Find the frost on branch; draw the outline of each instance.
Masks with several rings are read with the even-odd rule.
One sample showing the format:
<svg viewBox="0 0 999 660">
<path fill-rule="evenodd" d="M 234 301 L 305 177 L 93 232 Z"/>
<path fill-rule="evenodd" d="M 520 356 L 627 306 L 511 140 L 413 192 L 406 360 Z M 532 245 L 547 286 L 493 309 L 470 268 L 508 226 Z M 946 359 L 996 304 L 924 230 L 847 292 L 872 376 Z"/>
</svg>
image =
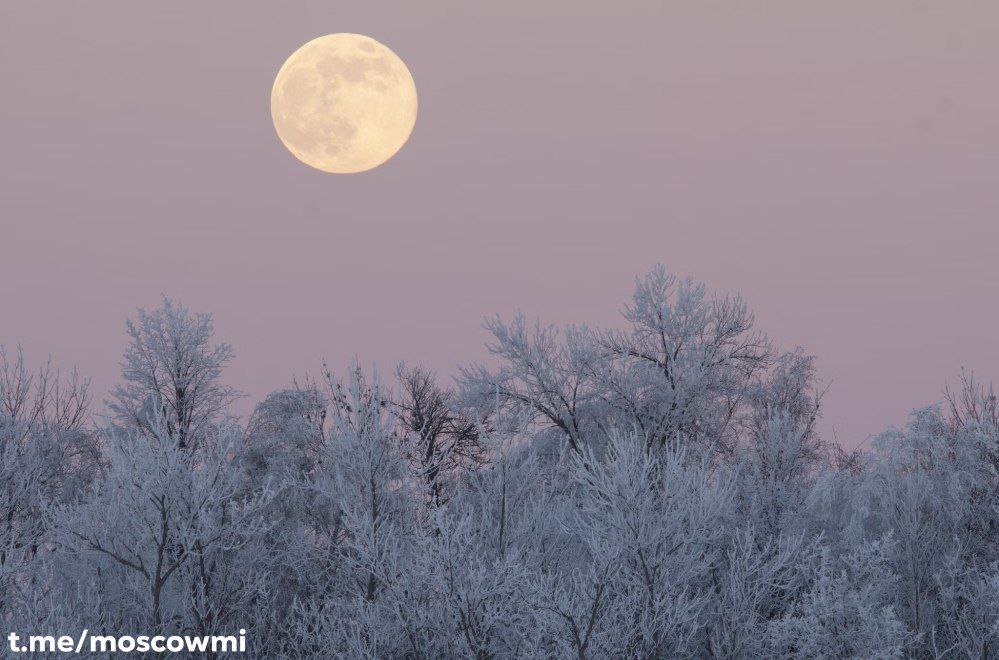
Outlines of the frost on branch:
<svg viewBox="0 0 999 660">
<path fill-rule="evenodd" d="M 47 369 L 30 371 L 21 357 L 0 353 L 0 615 L 9 630 L 228 634 L 245 627 L 254 657 L 438 658 L 443 657 L 984 658 L 999 648 L 999 409 L 993 389 L 966 373 L 939 405 L 918 409 L 904 427 L 887 429 L 864 449 L 848 453 L 818 433 L 824 387 L 811 356 L 799 349 L 781 352 L 757 327 L 745 301 L 657 269 L 639 279 L 617 328 L 558 327 L 518 317 L 487 319 L 489 365 L 466 366 L 452 385 L 422 367 L 399 366 L 387 380 L 358 365 L 295 380 L 261 400 L 244 422 L 230 416 L 237 393 L 224 379 L 233 349 L 215 339 L 211 318 L 169 300 L 127 324 L 130 341 L 108 415 L 91 415 L 86 380 Z"/>
</svg>

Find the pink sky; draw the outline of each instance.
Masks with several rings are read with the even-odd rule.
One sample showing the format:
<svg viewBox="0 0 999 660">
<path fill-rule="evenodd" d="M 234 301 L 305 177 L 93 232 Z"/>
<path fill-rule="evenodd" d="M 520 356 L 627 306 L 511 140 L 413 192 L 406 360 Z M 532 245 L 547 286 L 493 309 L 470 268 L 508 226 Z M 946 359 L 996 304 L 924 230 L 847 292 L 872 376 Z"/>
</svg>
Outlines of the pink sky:
<svg viewBox="0 0 999 660">
<path fill-rule="evenodd" d="M 4 2 L 0 9 L 0 343 L 22 346 L 35 364 L 48 355 L 93 377 L 99 400 L 113 381 L 125 342 L 124 320 L 137 306 L 156 306 L 161 291 L 215 315 L 219 333 L 237 349 L 229 380 L 256 399 L 327 359 L 338 367 L 355 355 L 388 369 L 396 360 L 423 361 L 444 373 L 484 356 L 481 317 L 518 309 L 554 322 L 615 323 L 636 275 L 657 263 L 748 298 L 761 326 L 788 349 L 798 345 L 815 354 L 828 382 L 825 432 L 849 447 L 940 397 L 941 387 L 967 365 L 985 379 L 999 379 L 999 84 L 999 3 L 951 1 L 589 2 L 131 2 Z M 268 112 L 272 78 L 288 54 L 313 37 L 332 32 L 363 32 L 387 44 L 409 64 L 420 93 L 420 115 L 410 143 L 386 166 L 361 176 L 325 175 L 300 165 L 276 139 Z"/>
</svg>

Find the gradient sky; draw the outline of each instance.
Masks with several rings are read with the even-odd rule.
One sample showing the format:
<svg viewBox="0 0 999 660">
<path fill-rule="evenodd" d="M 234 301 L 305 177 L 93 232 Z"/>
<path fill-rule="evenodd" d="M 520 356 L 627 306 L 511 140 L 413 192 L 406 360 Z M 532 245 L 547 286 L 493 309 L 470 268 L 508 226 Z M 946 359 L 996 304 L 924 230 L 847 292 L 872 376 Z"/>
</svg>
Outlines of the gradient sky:
<svg viewBox="0 0 999 660">
<path fill-rule="evenodd" d="M 125 343 L 124 320 L 136 307 L 157 305 L 161 291 L 215 315 L 219 334 L 234 345 L 238 357 L 227 378 L 256 398 L 317 366 L 323 357 L 339 367 L 356 355 L 387 370 L 396 360 L 421 361 L 445 373 L 484 356 L 481 317 L 517 310 L 555 322 L 616 323 L 635 276 L 659 262 L 721 290 L 742 292 L 756 312 L 759 324 L 787 349 L 799 345 L 819 356 L 820 373 L 830 383 L 824 431 L 849 447 L 940 397 L 941 387 L 967 365 L 985 379 L 999 379 L 999 37 L 999 3 L 989 1 L 547 2 L 177 2 L 173 3 L 47 1 L 0 4 L 0 343 L 22 345 L 34 364 L 48 355 L 93 377 L 98 401 L 114 380 Z M 285 58 L 305 41 L 333 31 L 365 33 L 388 45 L 409 64 L 420 93 L 420 114 L 411 140 L 387 166 L 359 176 L 325 175 L 301 165 L 279 144 L 268 112 L 273 78 Z"/>
</svg>

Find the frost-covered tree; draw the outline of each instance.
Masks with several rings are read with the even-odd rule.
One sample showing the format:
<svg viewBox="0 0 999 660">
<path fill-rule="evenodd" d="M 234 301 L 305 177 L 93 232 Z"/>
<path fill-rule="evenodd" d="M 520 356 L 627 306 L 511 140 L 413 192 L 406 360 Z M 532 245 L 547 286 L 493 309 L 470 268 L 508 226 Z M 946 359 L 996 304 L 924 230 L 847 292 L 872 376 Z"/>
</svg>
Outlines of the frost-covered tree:
<svg viewBox="0 0 999 660">
<path fill-rule="evenodd" d="M 662 446 L 671 441 L 700 444 L 710 449 L 728 449 L 735 443 L 734 435 L 753 379 L 770 363 L 772 352 L 770 340 L 754 330 L 754 318 L 740 297 L 710 295 L 705 286 L 690 279 L 679 279 L 659 267 L 637 280 L 632 301 L 623 311 L 629 330 L 603 332 L 599 342 L 610 354 L 617 368 L 606 370 L 608 396 L 614 408 L 621 411 L 640 428 L 649 444 Z"/>
<path fill-rule="evenodd" d="M 796 598 L 786 613 L 769 621 L 769 651 L 779 657 L 816 658 L 885 658 L 904 657 L 916 639 L 898 617 L 893 598 L 899 577 L 890 568 L 888 556 L 894 542 L 889 538 L 880 541 L 864 542 L 840 558 L 833 557 L 828 547 L 821 550 L 813 573 L 807 576 L 808 588 Z"/>
<path fill-rule="evenodd" d="M 502 362 L 497 371 L 478 366 L 464 370 L 461 381 L 468 397 L 489 402 L 496 397 L 504 407 L 525 409 L 561 434 L 576 452 L 614 428 L 639 431 L 647 445 L 662 447 L 673 441 L 699 444 L 711 451 L 731 451 L 752 384 L 773 360 L 769 339 L 754 330 L 754 319 L 739 297 L 711 296 L 703 285 L 668 274 L 661 266 L 636 281 L 634 300 L 622 310 L 628 329 L 596 331 L 583 327 L 569 327 L 562 331 L 550 325 L 530 328 L 521 314 L 508 324 L 497 317 L 485 322 L 493 338 L 487 349 Z"/>
<path fill-rule="evenodd" d="M 354 365 L 340 379 L 329 369 L 263 398 L 243 426 L 228 415 L 236 393 L 220 380 L 233 351 L 213 337 L 211 319 L 170 301 L 130 323 L 122 385 L 114 391 L 112 421 L 88 417 L 85 381 L 25 369 L 22 358 L 0 361 L 0 618 L 10 630 L 223 634 L 246 628 L 254 656 L 394 658 L 642 657 L 779 658 L 988 658 L 999 645 L 999 409 L 994 391 L 966 375 L 940 405 L 918 409 L 904 427 L 887 429 L 866 447 L 847 453 L 818 433 L 823 391 L 813 358 L 800 350 L 780 353 L 756 328 L 746 303 L 657 269 L 638 279 L 620 326 L 611 329 L 530 324 L 522 317 L 489 320 L 491 364 L 463 369 L 453 389 L 425 369 L 401 367 L 388 383 Z"/>
<path fill-rule="evenodd" d="M 377 378 L 367 378 L 359 366 L 354 366 L 345 382 L 326 371 L 329 431 L 309 483 L 316 512 L 313 521 L 319 555 L 314 579 L 322 584 L 314 602 L 302 606 L 304 632 L 300 626 L 292 638 L 294 655 L 328 652 L 359 657 L 401 653 L 406 647 L 417 654 L 422 646 L 420 636 L 406 633 L 413 627 L 410 617 L 419 614 L 404 605 L 412 592 L 406 576 L 417 574 L 410 569 L 419 554 L 414 549 L 421 535 L 415 510 L 418 504 L 413 482 L 407 478 L 410 467 L 393 422 L 390 397 Z M 317 637 L 306 632 L 316 627 L 326 635 Z M 384 628 L 392 632 L 383 639 L 379 635 Z"/>
<path fill-rule="evenodd" d="M 816 422 L 819 414 L 821 394 L 816 388 L 813 358 L 797 351 L 780 356 L 764 378 L 750 388 L 747 394 L 751 409 L 751 415 L 733 455 L 734 463 L 739 467 L 740 502 L 744 509 L 744 514 L 756 529 L 772 535 L 797 531 L 808 521 L 801 513 L 814 484 L 814 477 L 825 465 L 829 457 L 828 449 L 817 433 Z"/>
<path fill-rule="evenodd" d="M 31 590 L 40 588 L 31 566 L 46 549 L 44 512 L 48 506 L 74 497 L 93 477 L 97 462 L 97 451 L 93 435 L 88 429 L 89 383 L 74 371 L 65 379 L 49 364 L 34 373 L 27 367 L 20 349 L 13 359 L 0 346 L 0 621 L 10 613 L 11 608 L 22 607 Z"/>
<path fill-rule="evenodd" d="M 110 407 L 121 423 L 150 431 L 156 417 L 164 417 L 168 429 L 182 448 L 196 443 L 201 432 L 209 427 L 241 393 L 221 382 L 222 371 L 234 356 L 231 345 L 214 341 L 214 327 L 211 315 L 195 313 L 164 296 L 161 306 L 153 311 L 139 310 L 137 320 L 127 320 L 127 330 L 130 340 L 122 365 L 123 383 L 115 388 Z"/>
<path fill-rule="evenodd" d="M 304 386 L 273 392 L 257 405 L 247 424 L 247 445 L 243 456 L 244 466 L 252 480 L 257 481 L 289 474 L 304 475 L 312 473 L 316 468 L 322 448 L 327 439 L 326 416 L 328 400 L 315 384 L 309 383 Z"/>
<path fill-rule="evenodd" d="M 608 611 L 596 622 L 595 632 L 606 628 L 609 638 L 602 641 L 606 653 L 617 656 L 672 656 L 696 654 L 710 597 L 706 587 L 726 545 L 734 504 L 734 489 L 729 475 L 712 471 L 709 460 L 689 458 L 684 448 L 669 447 L 664 451 L 651 451 L 641 436 L 615 434 L 610 437 L 603 458 L 592 452 L 570 458 L 570 473 L 578 502 L 568 520 L 591 566 L 575 566 L 571 571 L 590 570 L 582 584 L 561 575 L 559 592 L 569 585 L 584 587 L 584 593 L 572 598 L 577 604 L 589 602 L 585 593 L 593 595 L 594 614 L 599 613 L 596 593 Z"/>
<path fill-rule="evenodd" d="M 917 410 L 906 428 L 887 431 L 875 440 L 874 459 L 859 496 L 861 508 L 856 514 L 865 518 L 866 528 L 876 533 L 890 533 L 895 542 L 888 558 L 898 579 L 895 601 L 900 618 L 917 638 L 913 645 L 922 653 L 939 654 L 959 642 L 947 633 L 962 614 L 955 593 L 974 593 L 999 556 L 995 535 L 985 530 L 996 529 L 999 478 L 985 452 L 990 440 L 977 424 L 955 424 L 934 407 Z"/>
<path fill-rule="evenodd" d="M 734 533 L 712 578 L 714 596 L 706 627 L 705 653 L 712 657 L 729 658 L 761 657 L 767 654 L 767 627 L 770 622 L 783 616 L 789 611 L 811 572 L 815 546 L 802 536 L 776 536 L 759 533 L 751 527 Z"/>
<path fill-rule="evenodd" d="M 464 401 L 485 411 L 497 406 L 500 410 L 513 416 L 528 414 L 545 426 L 556 429 L 575 451 L 582 451 L 599 419 L 594 413 L 599 401 L 589 366 L 596 360 L 591 336 L 587 329 L 571 327 L 561 332 L 555 327 L 537 324 L 531 329 L 522 313 L 508 323 L 497 317 L 487 320 L 485 326 L 494 338 L 487 346 L 488 351 L 502 361 L 499 370 L 492 371 L 479 364 L 463 369 L 461 381 Z"/>
<path fill-rule="evenodd" d="M 266 574 L 265 549 L 256 544 L 268 525 L 262 513 L 274 492 L 265 489 L 248 496 L 240 492 L 240 474 L 231 461 L 241 440 L 241 432 L 229 424 L 205 430 L 201 443 L 185 450 L 162 419 L 141 431 L 108 430 L 102 445 L 107 466 L 89 496 L 56 507 L 51 513 L 51 540 L 59 551 L 52 555 L 51 568 L 59 578 L 56 591 L 69 599 L 78 590 L 92 591 L 93 607 L 80 614 L 83 621 L 94 628 L 108 630 L 147 630 L 153 633 L 215 634 L 248 624 L 247 612 L 253 600 L 260 597 L 258 580 Z"/>
</svg>

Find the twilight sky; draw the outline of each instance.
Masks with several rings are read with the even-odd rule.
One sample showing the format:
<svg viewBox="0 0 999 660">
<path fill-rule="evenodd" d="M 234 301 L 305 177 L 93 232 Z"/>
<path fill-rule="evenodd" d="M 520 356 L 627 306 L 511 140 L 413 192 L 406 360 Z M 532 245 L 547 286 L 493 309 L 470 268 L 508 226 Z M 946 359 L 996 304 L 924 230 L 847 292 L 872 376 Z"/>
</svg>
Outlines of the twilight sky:
<svg viewBox="0 0 999 660">
<path fill-rule="evenodd" d="M 742 292 L 761 324 L 786 349 L 799 345 L 818 356 L 821 375 L 831 382 L 824 429 L 848 447 L 939 397 L 943 385 L 967 365 L 985 379 L 999 380 L 999 37 L 999 3 L 988 1 L 569 2 L 170 2 L 46 2 L 0 3 L 0 343 L 22 346 L 35 365 L 46 356 L 93 377 L 98 401 L 114 380 L 125 343 L 124 320 L 138 306 L 156 307 L 161 291 L 214 316 L 220 336 L 233 343 L 238 356 L 228 379 L 256 399 L 327 360 L 339 367 L 356 355 L 387 370 L 396 360 L 421 361 L 449 375 L 458 363 L 484 358 L 482 316 L 517 310 L 555 322 L 616 323 L 635 276 L 659 262 L 721 290 Z M 420 96 L 420 114 L 410 142 L 383 168 L 351 177 L 322 174 L 295 161 L 275 136 L 269 112 L 270 85 L 285 58 L 307 40 L 334 31 L 368 34 L 396 51 L 412 70 Z"/>
</svg>

